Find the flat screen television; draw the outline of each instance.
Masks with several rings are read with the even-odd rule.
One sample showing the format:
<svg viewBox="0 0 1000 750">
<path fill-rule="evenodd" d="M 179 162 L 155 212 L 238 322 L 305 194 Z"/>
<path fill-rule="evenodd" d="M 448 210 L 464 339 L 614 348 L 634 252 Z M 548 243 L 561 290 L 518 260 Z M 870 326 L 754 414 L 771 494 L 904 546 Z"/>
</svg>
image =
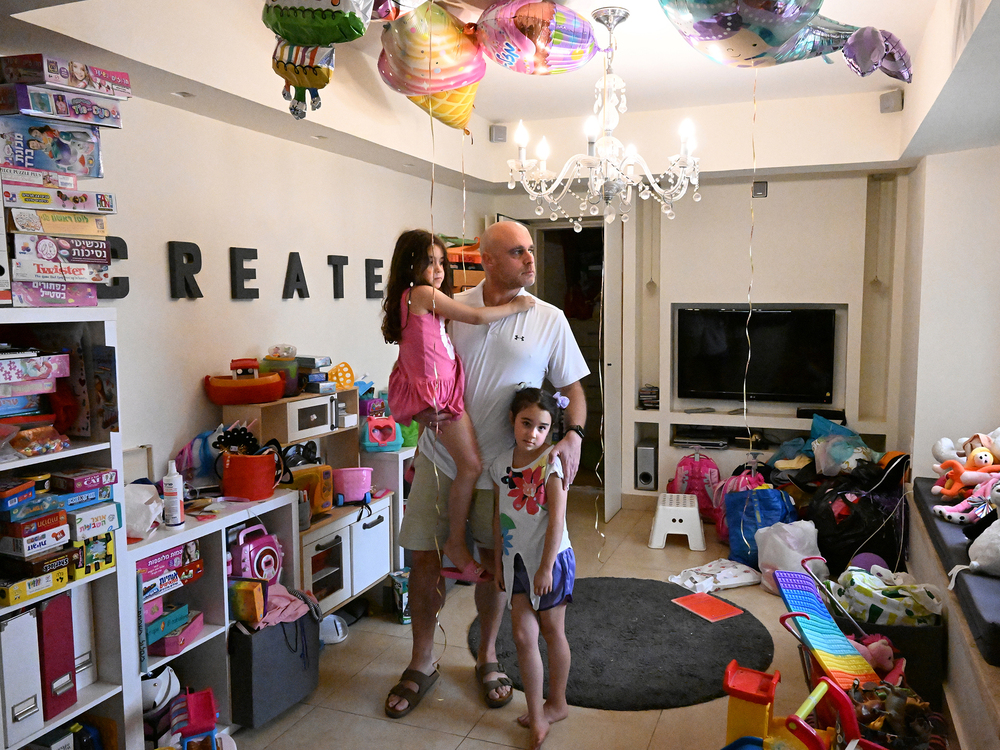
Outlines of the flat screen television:
<svg viewBox="0 0 1000 750">
<path fill-rule="evenodd" d="M 746 395 L 749 400 L 811 404 L 832 404 L 835 361 L 835 310 L 830 308 L 789 308 L 785 309 L 754 309 L 749 322 L 749 335 L 753 352 L 746 381 Z M 747 356 L 747 309 L 715 307 L 679 307 L 677 311 L 676 334 L 677 397 L 695 399 L 742 400 Z"/>
</svg>

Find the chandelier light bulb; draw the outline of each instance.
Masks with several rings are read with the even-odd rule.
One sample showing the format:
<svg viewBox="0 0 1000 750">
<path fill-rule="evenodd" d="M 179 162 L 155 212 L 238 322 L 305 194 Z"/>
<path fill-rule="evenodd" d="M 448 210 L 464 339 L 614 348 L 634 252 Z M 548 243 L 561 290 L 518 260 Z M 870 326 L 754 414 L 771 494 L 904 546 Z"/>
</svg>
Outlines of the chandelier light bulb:
<svg viewBox="0 0 1000 750">
<path fill-rule="evenodd" d="M 545 162 L 549 158 L 551 151 L 549 146 L 545 137 L 543 136 L 537 147 L 536 153 L 540 161 Z"/>
<path fill-rule="evenodd" d="M 527 147 L 529 140 L 529 136 L 528 132 L 523 124 L 523 120 L 520 120 L 514 134 L 514 140 L 516 145 L 522 149 Z"/>
<path fill-rule="evenodd" d="M 684 157 L 690 157 L 697 144 L 694 134 L 694 126 L 693 122 L 690 118 L 686 118 L 680 125 L 679 133 L 681 140 L 681 149 L 680 154 Z"/>
<path fill-rule="evenodd" d="M 595 142 L 599 133 L 600 127 L 599 123 L 596 117 L 592 115 L 593 116 L 588 117 L 584 125 L 584 132 L 588 142 L 591 143 Z"/>
</svg>

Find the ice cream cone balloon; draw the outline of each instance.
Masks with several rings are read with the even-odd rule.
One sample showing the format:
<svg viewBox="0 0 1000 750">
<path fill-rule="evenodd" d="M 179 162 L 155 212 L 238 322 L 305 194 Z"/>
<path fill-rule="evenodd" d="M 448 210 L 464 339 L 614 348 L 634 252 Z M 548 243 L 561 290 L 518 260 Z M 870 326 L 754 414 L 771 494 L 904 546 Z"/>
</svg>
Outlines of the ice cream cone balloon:
<svg viewBox="0 0 1000 750">
<path fill-rule="evenodd" d="M 486 55 L 499 64 L 517 72 L 535 75 L 555 74 L 575 70 L 588 62 L 597 50 L 591 23 L 572 10 L 549 0 L 501 0 L 485 10 L 476 26 L 477 34 Z"/>
<path fill-rule="evenodd" d="M 407 97 L 413 102 L 444 124 L 450 127 L 462 130 L 468 135 L 467 125 L 471 117 L 475 95 L 479 82 L 447 91 L 427 95 Z"/>
<path fill-rule="evenodd" d="M 485 72 L 485 63 L 480 45 L 475 36 L 465 32 L 463 23 L 441 6 L 431 2 L 426 2 L 412 11 L 387 24 L 382 34 L 383 49 L 378 61 L 378 69 L 385 83 L 391 88 L 408 96 L 422 96 L 464 87 L 481 80 Z"/>
</svg>

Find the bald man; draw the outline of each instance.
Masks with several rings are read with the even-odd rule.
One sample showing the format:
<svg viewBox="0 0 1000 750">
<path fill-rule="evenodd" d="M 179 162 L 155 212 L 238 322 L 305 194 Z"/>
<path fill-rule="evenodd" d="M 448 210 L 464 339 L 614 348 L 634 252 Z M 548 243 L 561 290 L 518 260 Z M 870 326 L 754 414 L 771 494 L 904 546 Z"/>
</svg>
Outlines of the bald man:
<svg viewBox="0 0 1000 750">
<path fill-rule="evenodd" d="M 538 299 L 534 308 L 486 326 L 451 322 L 451 338 L 464 366 L 466 381 L 465 404 L 476 431 L 484 472 L 477 483 L 470 513 L 470 526 L 483 565 L 496 576 L 493 542 L 493 486 L 487 471 L 498 455 L 514 443 L 509 408 L 518 384 L 541 387 L 545 378 L 570 401 L 564 412 L 567 433 L 553 449 L 564 467 L 564 485 L 570 485 L 578 469 L 587 409 L 581 379 L 590 373 L 562 310 Z M 413 553 L 408 587 L 413 641 L 410 664 L 386 700 L 385 713 L 395 719 L 407 714 L 420 702 L 439 677 L 433 659 L 433 637 L 437 614 L 444 597 L 440 551 L 448 535 L 447 497 L 456 468 L 448 452 L 434 439 L 433 430 L 423 430 L 414 466 L 415 473 L 398 542 Z M 534 247 L 529 231 L 519 223 L 504 220 L 488 227 L 479 244 L 486 280 L 474 288 L 456 295 L 455 299 L 473 307 L 496 306 L 510 301 L 535 282 Z M 482 634 L 477 656 L 476 679 L 487 706 L 498 709 L 513 698 L 511 683 L 497 660 L 495 641 L 502 617 L 504 596 L 492 582 L 476 584 L 475 598 Z M 427 412 L 417 418 L 429 426 L 446 416 Z"/>
</svg>

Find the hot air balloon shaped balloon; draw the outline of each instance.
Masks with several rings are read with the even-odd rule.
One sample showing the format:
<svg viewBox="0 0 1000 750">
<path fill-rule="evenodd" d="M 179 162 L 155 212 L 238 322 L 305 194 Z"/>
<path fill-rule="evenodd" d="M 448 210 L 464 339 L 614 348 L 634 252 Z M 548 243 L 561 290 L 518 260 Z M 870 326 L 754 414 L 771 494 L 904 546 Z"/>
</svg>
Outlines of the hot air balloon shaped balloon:
<svg viewBox="0 0 1000 750">
<path fill-rule="evenodd" d="M 391 88 L 407 96 L 423 96 L 456 89 L 480 81 L 485 73 L 485 63 L 480 45 L 474 35 L 465 32 L 464 24 L 441 6 L 431 2 L 425 3 L 386 25 L 381 37 L 383 49 L 378 60 L 378 70 L 384 82 Z"/>
<path fill-rule="evenodd" d="M 572 10 L 549 0 L 504 0 L 487 7 L 476 26 L 478 36 L 486 55 L 499 64 L 517 72 L 535 75 L 555 74 L 575 70 L 588 62 L 597 50 L 591 23 Z"/>
<path fill-rule="evenodd" d="M 312 110 L 318 109 L 321 104 L 319 90 L 329 83 L 334 65 L 334 44 L 350 42 L 364 35 L 370 21 L 374 0 L 294 0 L 290 2 L 266 0 L 262 16 L 263 23 L 278 36 L 272 59 L 272 69 L 286 81 L 282 95 L 291 102 L 289 109 L 295 119 L 303 119 L 306 114 L 305 98 L 308 91 Z"/>
<path fill-rule="evenodd" d="M 909 57 L 901 42 L 893 34 L 872 29 L 876 33 L 854 37 L 861 29 L 819 15 L 823 0 L 659 0 L 662 8 L 670 21 L 690 45 L 712 59 L 731 67 L 760 67 L 806 59 L 843 50 L 851 68 L 863 76 L 878 68 L 891 77 L 908 82 L 912 79 Z M 853 36 L 856 44 L 848 45 Z"/>
</svg>

